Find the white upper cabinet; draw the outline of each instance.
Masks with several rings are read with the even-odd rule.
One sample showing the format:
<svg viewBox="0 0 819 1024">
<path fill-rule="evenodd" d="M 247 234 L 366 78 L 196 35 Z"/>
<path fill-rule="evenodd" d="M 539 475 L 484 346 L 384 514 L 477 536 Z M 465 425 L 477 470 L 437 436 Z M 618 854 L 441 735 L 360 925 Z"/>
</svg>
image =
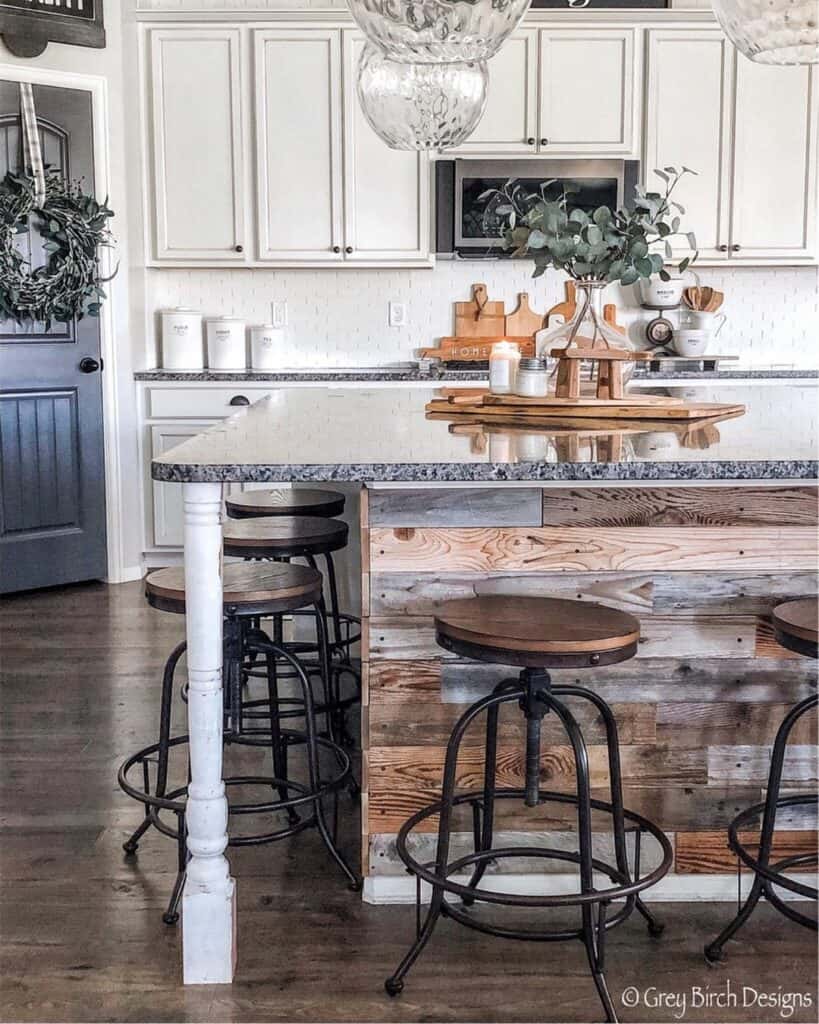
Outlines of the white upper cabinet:
<svg viewBox="0 0 819 1024">
<path fill-rule="evenodd" d="M 516 32 L 504 44 L 500 52 L 488 62 L 489 84 L 486 108 L 474 132 L 455 152 L 468 155 L 477 151 L 484 153 L 535 153 L 537 148 L 537 29 L 524 29 Z"/>
<path fill-rule="evenodd" d="M 339 262 L 343 260 L 341 65 L 340 34 L 334 29 L 309 28 L 260 30 L 254 33 L 259 256 L 263 260 L 280 261 Z"/>
<path fill-rule="evenodd" d="M 558 156 L 581 154 L 599 156 L 613 154 L 637 154 L 639 139 L 638 103 L 641 87 L 642 54 L 641 50 L 642 34 L 635 29 L 597 29 L 590 27 L 570 30 L 543 30 L 540 34 L 540 71 L 538 144 L 541 154 Z"/>
<path fill-rule="evenodd" d="M 416 261 L 429 259 L 430 209 L 430 168 L 427 153 L 391 150 L 373 131 L 363 116 L 356 92 L 356 78 L 359 57 L 364 44 L 363 36 L 355 30 L 344 30 L 343 35 L 344 63 L 344 253 L 346 261 Z"/>
<path fill-rule="evenodd" d="M 735 51 L 720 30 L 655 31 L 650 33 L 648 53 L 648 81 L 644 181 L 649 190 L 660 191 L 663 183 L 651 172 L 656 168 L 687 166 L 698 173 L 684 178 L 674 196 L 687 210 L 681 218 L 683 229 L 694 231 L 701 257 L 714 258 L 727 251 L 728 239 L 727 199 L 729 191 L 730 148 L 729 144 L 731 83 Z M 671 241 L 676 255 L 689 252 L 683 237 Z"/>
<path fill-rule="evenodd" d="M 732 260 L 807 257 L 816 254 L 816 236 L 817 110 L 816 95 L 819 76 L 814 66 L 779 67 L 760 65 L 738 56 L 736 66 L 733 193 L 730 246 Z"/>
<path fill-rule="evenodd" d="M 816 258 L 817 69 L 808 67 L 769 67 L 752 63 L 737 53 L 719 29 L 650 30 L 648 49 L 648 88 L 644 177 L 651 183 L 651 169 L 684 165 L 698 172 L 697 177 L 685 177 L 676 196 L 687 210 L 682 225 L 694 231 L 701 257 L 713 260 L 785 262 L 812 260 Z M 688 251 L 683 239 L 675 255 Z"/>
<path fill-rule="evenodd" d="M 151 207 L 155 259 L 193 263 L 200 261 L 244 262 L 247 258 L 241 55 L 241 34 L 237 28 L 186 27 L 170 29 L 152 29 L 147 33 L 151 76 L 150 103 L 153 132 L 154 175 Z"/>
</svg>

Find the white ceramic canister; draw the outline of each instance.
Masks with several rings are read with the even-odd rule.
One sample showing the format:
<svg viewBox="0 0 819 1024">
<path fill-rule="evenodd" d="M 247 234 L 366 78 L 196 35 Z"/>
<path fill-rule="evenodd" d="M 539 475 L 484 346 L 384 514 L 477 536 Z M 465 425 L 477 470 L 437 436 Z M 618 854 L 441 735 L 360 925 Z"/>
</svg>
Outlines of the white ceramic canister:
<svg viewBox="0 0 819 1024">
<path fill-rule="evenodd" d="M 179 307 L 161 311 L 161 364 L 163 369 L 189 371 L 202 370 L 204 365 L 204 354 L 202 330 L 202 316 L 200 312 L 189 308 Z"/>
<path fill-rule="evenodd" d="M 695 358 L 705 354 L 711 334 L 701 329 L 683 328 L 675 331 L 673 343 L 674 349 L 679 356 Z"/>
<path fill-rule="evenodd" d="M 282 329 L 275 327 L 270 323 L 250 326 L 251 354 L 251 369 L 265 371 L 274 370 L 279 367 L 283 347 L 282 342 L 284 333 Z"/>
<path fill-rule="evenodd" d="M 212 370 L 235 371 L 245 370 L 247 364 L 245 322 L 237 318 L 223 316 L 206 319 L 208 368 Z"/>
</svg>

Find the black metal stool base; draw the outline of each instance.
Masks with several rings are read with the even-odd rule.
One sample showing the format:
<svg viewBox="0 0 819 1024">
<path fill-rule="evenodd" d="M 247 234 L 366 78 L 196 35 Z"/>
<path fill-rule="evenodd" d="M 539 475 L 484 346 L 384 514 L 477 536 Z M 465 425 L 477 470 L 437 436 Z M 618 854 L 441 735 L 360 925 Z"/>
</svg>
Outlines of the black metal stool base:
<svg viewBox="0 0 819 1024">
<path fill-rule="evenodd" d="M 784 797 L 779 796 L 784 759 L 789 736 L 799 719 L 819 704 L 819 696 L 812 695 L 793 707 L 781 724 L 773 746 L 766 801 L 743 811 L 728 826 L 728 845 L 737 857 L 755 876 L 748 896 L 739 907 L 736 915 L 715 940 L 703 949 L 708 964 L 715 964 L 723 960 L 723 947 L 749 919 L 759 901 L 763 897 L 783 915 L 796 923 L 816 931 L 818 921 L 786 903 L 775 889 L 784 889 L 817 902 L 817 889 L 789 876 L 785 872 L 796 868 L 816 866 L 819 861 L 818 853 L 810 852 L 771 862 L 777 811 L 794 807 L 818 807 L 819 801 L 816 794 L 797 794 Z M 762 821 L 758 850 L 754 855 L 739 837 L 740 831 L 753 826 L 761 815 Z"/>
<path fill-rule="evenodd" d="M 540 942 L 580 940 L 584 945 L 595 986 L 608 1021 L 618 1020 L 604 977 L 606 932 L 624 922 L 636 910 L 645 918 L 651 935 L 661 935 L 663 928 L 641 900 L 640 893 L 665 876 L 673 860 L 669 840 L 658 827 L 640 815 L 623 809 L 617 726 L 609 705 L 593 692 L 577 686 L 553 686 L 545 669 L 525 668 L 518 678 L 501 682 L 489 696 L 472 705 L 454 725 L 447 748 L 441 799 L 422 808 L 404 823 L 396 842 L 397 853 L 416 881 L 416 939 L 394 973 L 384 982 L 387 994 L 394 997 L 402 991 L 406 975 L 429 940 L 440 917 L 448 917 L 465 926 L 496 937 Z M 495 801 L 499 799 L 516 799 L 532 808 L 551 801 L 577 808 L 578 846 L 576 852 L 544 847 L 497 847 L 493 845 Z M 489 862 L 523 857 L 562 861 L 579 867 L 579 892 L 530 896 L 479 887 Z M 557 715 L 574 751 L 577 790 L 573 795 L 543 790 L 539 787 L 541 723 L 546 714 Z M 611 802 L 591 798 L 587 750 L 579 726 L 561 697 L 575 697 L 592 702 L 606 727 L 611 795 Z M 498 714 L 501 704 L 516 702 L 526 719 L 526 779 L 522 788 L 496 788 Z M 468 908 L 475 902 L 515 908 L 577 908 L 581 917 L 577 927 L 514 929 L 485 921 L 470 914 Z M 459 749 L 468 725 L 486 713 L 484 788 L 455 795 L 455 782 Z M 472 808 L 474 851 L 455 860 L 449 858 L 452 811 L 461 804 Z M 434 862 L 421 863 L 410 854 L 408 844 L 414 829 L 436 814 L 439 818 L 437 851 Z M 615 864 L 608 864 L 592 855 L 591 816 L 593 809 L 611 815 Z M 662 850 L 661 864 L 643 876 L 640 870 L 642 835 L 649 834 Z M 431 900 L 423 923 L 420 906 L 422 880 L 432 887 Z M 612 884 L 600 889 L 595 882 L 594 871 L 607 876 Z M 629 864 L 626 839 L 630 833 L 634 838 L 633 866 Z M 465 884 L 452 877 L 462 872 L 469 876 Z M 608 914 L 612 903 L 626 901 L 614 913 Z M 447 899 L 447 895 L 461 898 L 461 906 Z"/>
</svg>

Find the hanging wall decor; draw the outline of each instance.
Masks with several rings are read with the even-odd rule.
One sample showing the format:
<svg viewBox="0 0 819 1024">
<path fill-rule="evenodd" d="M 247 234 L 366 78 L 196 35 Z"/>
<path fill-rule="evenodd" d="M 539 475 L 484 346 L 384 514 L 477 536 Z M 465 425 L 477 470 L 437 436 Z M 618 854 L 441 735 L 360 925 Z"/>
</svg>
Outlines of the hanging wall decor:
<svg viewBox="0 0 819 1024">
<path fill-rule="evenodd" d="M 410 150 L 444 149 L 459 145 L 471 134 L 483 113 L 487 94 L 488 74 L 485 62 L 432 64 L 408 64 L 389 60 L 370 43 L 363 50 L 359 66 L 357 86 L 359 99 L 365 118 L 376 133 L 393 149 Z"/>
<path fill-rule="evenodd" d="M 530 4 L 530 0 L 346 0 L 353 18 L 371 41 L 391 60 L 409 63 L 471 62 L 491 58 L 519 24 Z"/>
<path fill-rule="evenodd" d="M 44 51 L 50 41 L 74 45 L 101 48 L 105 47 L 105 34 L 103 18 L 103 0 L 0 0 L 0 35 L 6 47 L 16 56 L 27 57 L 36 57 Z"/>
<path fill-rule="evenodd" d="M 712 0 L 715 13 L 725 33 L 741 53 L 757 63 L 783 65 L 819 63 L 819 0 Z"/>
<path fill-rule="evenodd" d="M 48 331 L 53 322 L 65 322 L 98 315 L 105 293 L 102 286 L 110 279 L 100 276 L 99 248 L 113 244 L 107 223 L 114 214 L 105 203 L 84 192 L 80 183 L 66 180 L 59 171 L 43 166 L 31 85 L 20 84 L 24 171 L 16 174 L 8 172 L 0 183 L 0 319 L 12 319 L 19 323 L 29 320 L 44 322 Z M 45 264 L 35 268 L 16 244 L 17 237 L 26 233 L 34 226 L 44 241 Z"/>
</svg>

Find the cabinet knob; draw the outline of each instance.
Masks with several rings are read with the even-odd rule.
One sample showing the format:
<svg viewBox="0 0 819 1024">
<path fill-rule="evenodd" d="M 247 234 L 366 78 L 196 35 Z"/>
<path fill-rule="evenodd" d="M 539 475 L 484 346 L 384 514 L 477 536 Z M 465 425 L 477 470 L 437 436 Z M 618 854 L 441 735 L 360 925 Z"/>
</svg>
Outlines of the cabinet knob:
<svg viewBox="0 0 819 1024">
<path fill-rule="evenodd" d="M 350 254 L 354 251 L 352 246 L 348 246 L 346 247 L 345 248 L 345 253 Z"/>
<path fill-rule="evenodd" d="M 726 252 L 728 251 L 728 247 L 725 243 L 721 245 L 717 246 L 717 250 L 721 252 Z"/>
<path fill-rule="evenodd" d="M 341 251 L 341 247 L 337 245 L 334 245 L 331 250 L 335 253 L 340 253 Z"/>
<path fill-rule="evenodd" d="M 536 141 L 534 137 L 530 137 L 526 139 L 526 141 L 527 145 L 534 146 Z"/>
<path fill-rule="evenodd" d="M 548 138 L 541 138 L 540 141 L 540 145 L 543 146 L 547 146 L 549 141 Z"/>
<path fill-rule="evenodd" d="M 739 244 L 733 244 L 731 247 L 732 251 L 739 251 L 741 247 Z"/>
<path fill-rule="evenodd" d="M 251 404 L 249 399 L 243 395 L 235 395 L 230 399 L 229 404 L 231 406 L 248 406 Z"/>
<path fill-rule="evenodd" d="M 234 248 L 237 253 L 241 253 L 245 250 L 244 249 L 243 245 L 239 244 L 236 244 Z"/>
</svg>

